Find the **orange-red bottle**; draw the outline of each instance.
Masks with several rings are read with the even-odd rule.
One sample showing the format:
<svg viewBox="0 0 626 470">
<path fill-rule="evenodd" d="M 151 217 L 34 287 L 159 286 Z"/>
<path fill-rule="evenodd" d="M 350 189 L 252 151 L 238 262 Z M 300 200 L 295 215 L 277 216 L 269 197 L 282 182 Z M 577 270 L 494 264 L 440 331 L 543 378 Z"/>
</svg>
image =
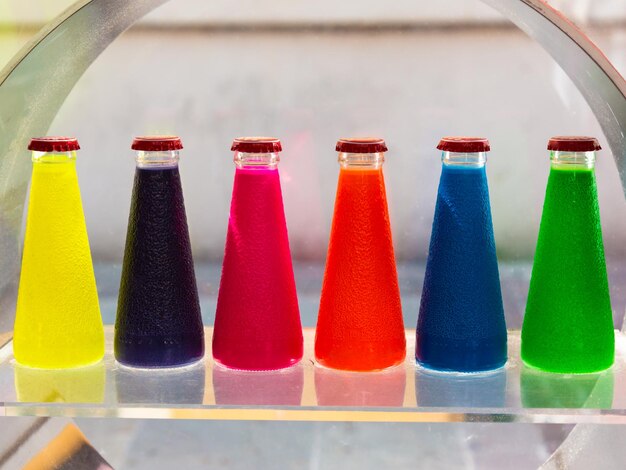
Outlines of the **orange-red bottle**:
<svg viewBox="0 0 626 470">
<path fill-rule="evenodd" d="M 320 364 L 331 368 L 358 371 L 380 370 L 404 361 L 406 345 L 399 290 L 382 167 L 387 148 L 383 139 L 340 139 L 335 149 L 339 152 L 340 172 L 322 291 L 315 343 L 315 357 Z"/>
</svg>

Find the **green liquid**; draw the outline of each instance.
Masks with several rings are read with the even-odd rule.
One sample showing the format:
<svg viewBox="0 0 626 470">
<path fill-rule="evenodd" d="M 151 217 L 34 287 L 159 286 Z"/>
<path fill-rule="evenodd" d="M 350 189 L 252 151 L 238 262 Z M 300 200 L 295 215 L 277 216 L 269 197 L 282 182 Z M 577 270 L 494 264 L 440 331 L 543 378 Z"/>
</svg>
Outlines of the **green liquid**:
<svg viewBox="0 0 626 470">
<path fill-rule="evenodd" d="M 612 365 L 614 358 L 614 334 L 594 170 L 578 166 L 574 169 L 553 166 L 550 172 L 532 273 L 528 298 L 522 333 L 522 360 L 529 365 L 546 371 L 566 373 L 583 373 L 604 370 Z"/>
</svg>

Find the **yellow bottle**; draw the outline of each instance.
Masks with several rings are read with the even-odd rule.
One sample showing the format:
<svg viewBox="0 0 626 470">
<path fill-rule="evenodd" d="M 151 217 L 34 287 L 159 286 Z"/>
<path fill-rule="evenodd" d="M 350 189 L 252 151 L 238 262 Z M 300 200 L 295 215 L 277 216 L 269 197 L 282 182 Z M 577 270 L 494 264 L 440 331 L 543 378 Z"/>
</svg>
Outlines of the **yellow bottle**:
<svg viewBox="0 0 626 470">
<path fill-rule="evenodd" d="M 80 148 L 76 139 L 51 137 L 32 139 L 28 149 L 33 151 L 33 168 L 16 314 L 13 343 L 14 353 L 17 362 L 28 367 L 55 369 L 83 366 L 99 362 L 104 354 L 104 337 L 94 273 L 76 171 L 76 151 Z"/>
</svg>

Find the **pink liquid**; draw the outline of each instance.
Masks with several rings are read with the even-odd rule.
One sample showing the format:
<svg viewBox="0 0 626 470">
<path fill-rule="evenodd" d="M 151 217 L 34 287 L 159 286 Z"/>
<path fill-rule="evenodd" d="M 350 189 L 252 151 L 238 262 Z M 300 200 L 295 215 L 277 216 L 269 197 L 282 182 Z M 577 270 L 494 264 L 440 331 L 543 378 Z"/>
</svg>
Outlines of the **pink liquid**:
<svg viewBox="0 0 626 470">
<path fill-rule="evenodd" d="M 213 339 L 213 355 L 216 361 L 227 367 L 248 370 L 268 370 L 284 368 L 295 364 L 302 358 L 303 350 L 302 332 L 279 178 L 278 169 L 246 169 L 236 168 L 228 230 L 217 307 Z"/>
</svg>

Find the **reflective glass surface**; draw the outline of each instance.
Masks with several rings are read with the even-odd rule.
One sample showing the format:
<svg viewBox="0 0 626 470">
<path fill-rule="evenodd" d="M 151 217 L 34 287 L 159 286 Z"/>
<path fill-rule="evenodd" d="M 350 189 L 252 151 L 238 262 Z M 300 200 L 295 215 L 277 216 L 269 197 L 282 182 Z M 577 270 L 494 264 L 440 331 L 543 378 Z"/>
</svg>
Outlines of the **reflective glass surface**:
<svg viewBox="0 0 626 470">
<path fill-rule="evenodd" d="M 269 372 L 250 372 L 230 370 L 214 363 L 209 355 L 192 366 L 166 370 L 129 369 L 115 362 L 112 352 L 112 327 L 107 327 L 107 353 L 103 363 L 87 368 L 58 371 L 27 369 L 15 364 L 10 343 L 0 351 L 0 413 L 9 416 L 51 416 L 231 420 L 416 422 L 518 422 L 541 423 L 626 423 L 626 336 L 616 331 L 616 361 L 613 368 L 602 373 L 585 375 L 562 375 L 545 373 L 525 367 L 519 360 L 519 331 L 509 332 L 509 360 L 505 367 L 489 373 L 473 374 L 438 373 L 414 365 L 414 332 L 407 330 L 408 355 L 401 366 L 374 373 L 343 372 L 319 367 L 313 357 L 314 329 L 304 329 L 305 353 L 303 361 L 292 368 Z M 209 352 L 212 330 L 206 328 L 206 335 Z"/>
</svg>

